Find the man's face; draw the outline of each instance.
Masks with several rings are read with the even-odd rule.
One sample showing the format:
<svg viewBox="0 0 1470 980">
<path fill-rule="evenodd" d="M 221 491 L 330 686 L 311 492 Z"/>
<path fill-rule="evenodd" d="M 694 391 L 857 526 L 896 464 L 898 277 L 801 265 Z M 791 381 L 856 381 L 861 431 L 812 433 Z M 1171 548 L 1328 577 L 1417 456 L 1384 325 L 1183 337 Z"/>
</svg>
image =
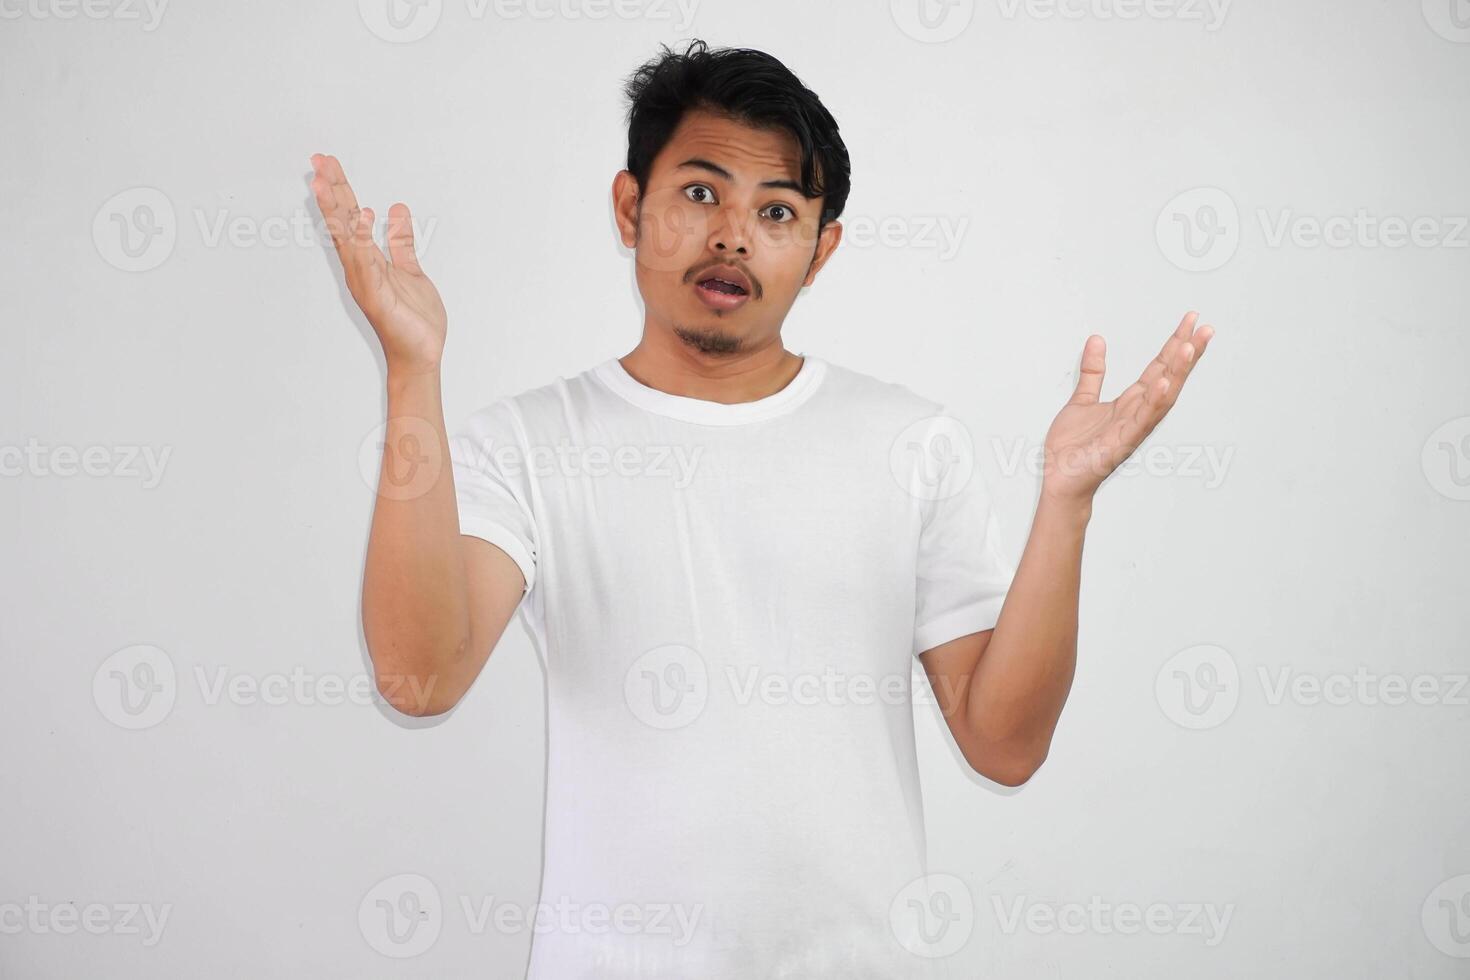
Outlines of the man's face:
<svg viewBox="0 0 1470 980">
<path fill-rule="evenodd" d="M 756 129 L 711 112 L 689 111 L 653 163 L 647 186 L 640 195 L 630 173 L 621 171 L 614 183 L 614 201 L 622 242 L 636 251 L 638 288 L 645 302 L 647 325 L 670 330 L 706 354 L 731 354 L 761 345 L 776 337 L 801 287 L 810 284 L 841 238 L 841 226 L 833 221 L 817 235 L 822 198 L 806 199 L 799 191 L 800 150 L 795 138 L 783 130 Z"/>
</svg>

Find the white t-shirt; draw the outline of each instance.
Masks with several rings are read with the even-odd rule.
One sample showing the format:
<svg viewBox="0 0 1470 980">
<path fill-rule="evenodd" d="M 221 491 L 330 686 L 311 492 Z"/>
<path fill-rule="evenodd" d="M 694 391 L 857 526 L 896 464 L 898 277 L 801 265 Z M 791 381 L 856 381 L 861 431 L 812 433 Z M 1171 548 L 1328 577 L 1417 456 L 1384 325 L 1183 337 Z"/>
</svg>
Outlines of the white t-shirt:
<svg viewBox="0 0 1470 980">
<path fill-rule="evenodd" d="M 951 896 L 927 894 L 923 816 L 915 753 L 912 687 L 916 654 L 956 637 L 993 627 L 1015 570 L 1000 553 L 989 498 L 964 426 L 913 391 L 808 355 L 788 386 L 754 402 L 724 404 L 665 393 L 637 382 L 615 358 L 472 413 L 450 441 L 461 531 L 499 545 L 520 567 L 529 586 L 517 611 L 547 669 L 549 758 L 541 912 L 533 931 L 529 980 L 641 978 L 885 978 L 944 976 L 941 954 L 953 952 Z"/>
</svg>

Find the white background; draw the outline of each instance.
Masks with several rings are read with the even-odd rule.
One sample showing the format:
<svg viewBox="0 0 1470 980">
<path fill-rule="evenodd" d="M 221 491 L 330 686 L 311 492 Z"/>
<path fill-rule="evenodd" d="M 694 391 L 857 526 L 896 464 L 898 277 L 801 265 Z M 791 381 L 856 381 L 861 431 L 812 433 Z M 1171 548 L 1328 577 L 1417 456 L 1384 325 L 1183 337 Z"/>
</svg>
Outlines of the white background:
<svg viewBox="0 0 1470 980">
<path fill-rule="evenodd" d="M 376 705 L 216 692 L 219 680 L 360 682 L 370 669 L 357 620 L 371 494 L 359 456 L 384 410 L 382 360 L 368 326 L 349 306 L 307 188 L 311 152 L 334 152 L 381 220 L 396 199 L 415 209 L 424 263 L 451 310 L 444 407 L 451 426 L 479 406 L 632 349 L 642 318 L 629 255 L 616 241 L 608 190 L 626 149 L 621 80 L 663 43 L 694 37 L 773 52 L 818 93 L 839 121 L 854 164 L 847 241 L 786 322 L 786 344 L 941 399 L 971 427 L 1012 560 L 1022 551 L 1039 480 L 1025 462 L 1069 393 L 1085 336 L 1108 338 L 1111 398 L 1141 370 L 1188 308 L 1218 333 L 1175 410 L 1145 446 L 1155 462 L 1104 484 L 1086 542 L 1077 679 L 1047 764 L 1018 791 L 969 775 L 931 706 L 918 719 L 932 868 L 959 879 L 975 906 L 954 975 L 999 978 L 1462 977 L 1470 960 L 1470 848 L 1465 547 L 1470 541 L 1470 243 L 1465 108 L 1470 102 L 1470 11 L 1463 2 L 1201 3 L 933 1 L 922 21 L 911 2 L 701 2 L 689 22 L 673 3 L 427 4 L 394 31 L 384 1 L 77 6 L 54 0 L 0 2 L 0 200 L 3 571 L 4 785 L 0 806 L 0 974 L 8 978 L 519 977 L 530 934 L 475 925 L 462 906 L 536 901 L 545 741 L 541 669 L 518 622 L 454 713 L 417 721 Z M 412 959 L 380 954 L 358 915 L 400 874 L 424 875 L 442 901 L 436 936 Z M 122 711 L 118 684 L 152 663 L 159 694 L 146 718 Z M 66 906 L 97 906 L 98 935 L 68 923 Z M 1130 903 L 1170 925 L 1122 932 Z M 1381 703 L 1417 679 L 1428 703 Z M 68 449 L 93 458 L 93 474 L 67 473 Z M 159 936 L 128 905 L 169 915 Z M 1382 243 L 1418 218 L 1419 242 Z M 1326 681 L 1334 705 L 1290 684 Z M 1218 934 L 1191 906 L 1231 916 Z M 163 460 L 152 477 L 132 446 Z"/>
</svg>

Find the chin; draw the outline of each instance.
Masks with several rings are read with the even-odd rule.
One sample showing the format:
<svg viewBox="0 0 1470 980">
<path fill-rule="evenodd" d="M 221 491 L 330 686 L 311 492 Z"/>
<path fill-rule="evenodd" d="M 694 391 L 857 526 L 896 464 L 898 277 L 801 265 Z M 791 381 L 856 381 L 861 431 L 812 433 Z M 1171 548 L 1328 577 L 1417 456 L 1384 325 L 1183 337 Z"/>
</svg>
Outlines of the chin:
<svg viewBox="0 0 1470 980">
<path fill-rule="evenodd" d="M 686 323 L 675 326 L 674 332 L 686 345 L 708 355 L 725 355 L 739 353 L 744 349 L 746 342 L 745 331 L 732 330 L 722 324 L 707 325 L 703 324 Z"/>
</svg>

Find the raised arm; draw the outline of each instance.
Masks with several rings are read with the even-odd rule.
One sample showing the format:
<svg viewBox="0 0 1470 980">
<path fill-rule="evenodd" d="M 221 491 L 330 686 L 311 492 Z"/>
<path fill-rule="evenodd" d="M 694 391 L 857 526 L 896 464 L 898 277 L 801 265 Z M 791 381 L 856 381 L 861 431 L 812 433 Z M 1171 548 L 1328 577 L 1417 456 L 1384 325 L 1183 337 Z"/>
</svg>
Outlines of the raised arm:
<svg viewBox="0 0 1470 980">
<path fill-rule="evenodd" d="M 1105 368 L 1105 341 L 1093 336 L 1085 343 L 1076 390 L 1047 431 L 1042 491 L 1025 549 L 994 629 L 960 637 L 920 654 L 946 722 L 971 768 L 993 780 L 1012 787 L 1026 782 L 1045 761 L 1075 673 L 1082 550 L 1096 492 L 1104 479 L 1132 454 L 1174 405 L 1186 380 L 1207 348 L 1214 331 L 1208 324 L 1196 330 L 1197 313 L 1189 312 L 1135 382 L 1110 403 L 1099 400 Z"/>
<path fill-rule="evenodd" d="M 312 188 L 344 270 L 347 286 L 378 337 L 387 363 L 387 424 L 363 580 L 362 622 L 379 692 L 400 711 L 413 715 L 435 715 L 451 709 L 466 692 L 488 658 L 520 600 L 526 582 L 514 561 L 495 545 L 461 534 L 441 396 L 440 369 L 447 331 L 447 315 L 439 294 L 422 270 L 416 256 L 409 208 L 400 202 L 389 209 L 388 256 L 372 241 L 373 210 L 360 207 L 335 156 L 312 155 Z"/>
</svg>

